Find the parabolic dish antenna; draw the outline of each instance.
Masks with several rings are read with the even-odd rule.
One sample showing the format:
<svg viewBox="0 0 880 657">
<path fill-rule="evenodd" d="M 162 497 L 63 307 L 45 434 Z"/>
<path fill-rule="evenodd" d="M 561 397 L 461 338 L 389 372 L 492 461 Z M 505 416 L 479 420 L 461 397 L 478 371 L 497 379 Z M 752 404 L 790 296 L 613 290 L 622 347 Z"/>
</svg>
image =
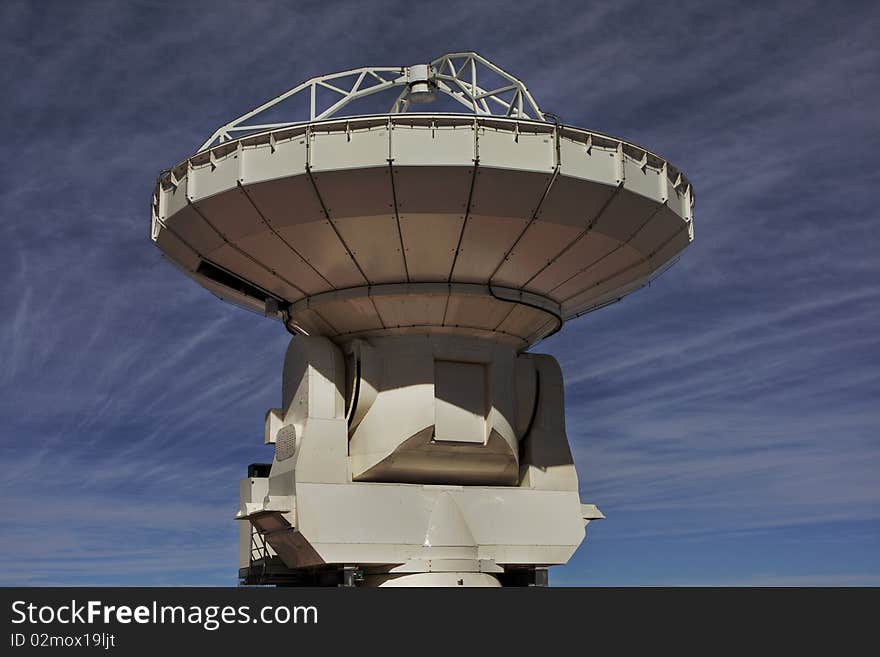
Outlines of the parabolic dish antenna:
<svg viewBox="0 0 880 657">
<path fill-rule="evenodd" d="M 565 563 L 584 538 L 584 525 L 603 516 L 593 504 L 580 504 L 576 473 L 565 433 L 561 373 L 553 358 L 524 351 L 577 316 L 617 300 L 649 282 L 692 241 L 693 192 L 685 176 L 662 157 L 621 139 L 566 125 L 541 109 L 523 83 L 475 53 L 452 53 L 418 66 L 361 68 L 313 78 L 217 129 L 193 156 L 160 175 L 152 199 L 152 237 L 161 250 L 195 281 L 225 300 L 279 320 L 295 335 L 284 361 L 282 407 L 266 414 L 265 442 L 276 446 L 273 463 L 252 465 L 240 488 L 240 576 L 243 583 L 490 585 L 546 582 L 546 565 Z"/>
<path fill-rule="evenodd" d="M 341 340 L 392 330 L 400 333 L 465 329 L 527 346 L 558 329 L 562 322 L 618 299 L 646 283 L 692 241 L 692 189 L 684 175 L 664 159 L 640 147 L 611 137 L 548 120 L 523 84 L 474 53 L 444 55 L 429 66 L 364 68 L 311 79 L 217 130 L 192 157 L 161 175 L 154 193 L 152 235 L 159 248 L 195 280 L 224 299 L 283 320 L 290 330 Z M 343 117 L 338 115 L 357 101 L 390 91 L 396 95 L 387 114 Z M 417 113 L 413 96 L 448 96 L 466 113 Z M 261 114 L 276 112 L 299 97 L 309 100 L 307 118 L 273 123 L 260 122 Z M 486 91 L 477 74 L 485 69 L 505 84 Z M 333 102 L 321 111 L 316 101 L 328 92 Z"/>
</svg>

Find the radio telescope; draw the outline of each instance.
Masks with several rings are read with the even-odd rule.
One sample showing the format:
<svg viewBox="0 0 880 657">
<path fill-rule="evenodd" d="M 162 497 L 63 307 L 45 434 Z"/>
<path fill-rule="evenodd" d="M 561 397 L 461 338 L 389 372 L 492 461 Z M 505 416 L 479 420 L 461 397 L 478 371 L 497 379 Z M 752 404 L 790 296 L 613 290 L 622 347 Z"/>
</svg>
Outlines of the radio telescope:
<svg viewBox="0 0 880 657">
<path fill-rule="evenodd" d="M 361 68 L 313 78 L 217 129 L 195 154 L 160 175 L 152 200 L 152 240 L 186 274 L 220 298 L 279 321 L 293 334 L 283 365 L 281 405 L 265 415 L 265 443 L 275 446 L 272 464 L 252 464 L 240 485 L 240 580 L 247 584 L 482 586 L 546 584 L 546 567 L 567 562 L 584 538 L 587 523 L 604 517 L 594 504 L 582 504 L 564 423 L 562 374 L 555 359 L 526 350 L 559 329 L 564 322 L 615 301 L 649 282 L 693 240 L 691 187 L 684 175 L 661 157 L 626 141 L 567 125 L 541 109 L 524 84 L 478 54 L 447 54 L 425 65 Z"/>
</svg>

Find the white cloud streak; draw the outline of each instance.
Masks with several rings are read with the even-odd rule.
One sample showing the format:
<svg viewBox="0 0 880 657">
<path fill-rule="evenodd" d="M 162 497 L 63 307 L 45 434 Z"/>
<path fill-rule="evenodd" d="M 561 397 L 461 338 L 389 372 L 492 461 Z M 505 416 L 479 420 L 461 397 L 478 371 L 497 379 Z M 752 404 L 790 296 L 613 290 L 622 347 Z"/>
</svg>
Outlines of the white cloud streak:
<svg viewBox="0 0 880 657">
<path fill-rule="evenodd" d="M 42 8 L 13 0 L 0 6 L 0 55 L 8 64 L 0 73 L 8 124 L 0 199 L 0 491 L 15 519 L 0 536 L 0 557 L 18 560 L 22 544 L 36 546 L 33 571 L 4 575 L 3 583 L 232 583 L 234 576 L 236 481 L 247 463 L 268 458 L 259 436 L 265 407 L 277 404 L 285 336 L 281 327 L 222 304 L 163 263 L 148 238 L 149 192 L 158 171 L 182 159 L 216 126 L 311 75 L 366 64 L 413 63 L 453 50 L 476 49 L 525 80 L 540 103 L 567 121 L 640 142 L 685 169 L 697 189 L 696 240 L 679 263 L 650 289 L 573 324 L 538 349 L 557 355 L 567 379 L 568 423 L 586 500 L 597 502 L 610 517 L 592 539 L 598 549 L 632 539 L 688 541 L 694 536 L 758 531 L 769 546 L 773 529 L 832 521 L 869 524 L 875 531 L 853 537 L 853 543 L 878 550 L 880 365 L 876 199 L 880 54 L 873 44 L 878 8 L 857 3 L 834 9 L 816 2 L 755 5 L 681 3 L 672 8 L 629 2 L 523 4 L 450 2 L 440 12 L 417 3 L 259 3 L 182 6 L 177 3 L 61 3 Z M 737 582 L 877 582 L 880 562 L 861 572 L 841 562 L 838 572 L 778 576 L 756 565 Z M 661 578 L 645 570 L 642 582 L 687 583 L 687 572 Z M 108 520 L 123 533 L 111 536 L 96 530 Z M 46 526 L 53 527 L 55 548 L 45 545 Z"/>
</svg>

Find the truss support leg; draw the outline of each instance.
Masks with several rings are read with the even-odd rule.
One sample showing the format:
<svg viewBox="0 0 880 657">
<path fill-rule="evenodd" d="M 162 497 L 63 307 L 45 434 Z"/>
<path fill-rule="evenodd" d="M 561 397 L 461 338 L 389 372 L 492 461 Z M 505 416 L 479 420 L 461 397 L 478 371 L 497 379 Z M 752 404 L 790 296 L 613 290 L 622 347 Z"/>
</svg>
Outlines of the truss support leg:
<svg viewBox="0 0 880 657">
<path fill-rule="evenodd" d="M 359 582 L 363 580 L 362 574 L 356 566 L 344 566 L 341 572 L 340 587 L 356 587 Z"/>
</svg>

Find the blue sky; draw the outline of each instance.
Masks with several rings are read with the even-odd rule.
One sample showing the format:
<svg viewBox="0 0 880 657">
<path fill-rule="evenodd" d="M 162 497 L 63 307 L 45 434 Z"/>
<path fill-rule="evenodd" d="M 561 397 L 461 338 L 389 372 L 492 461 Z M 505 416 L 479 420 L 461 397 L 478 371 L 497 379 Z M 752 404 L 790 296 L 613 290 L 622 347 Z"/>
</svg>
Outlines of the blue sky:
<svg viewBox="0 0 880 657">
<path fill-rule="evenodd" d="M 172 269 L 149 240 L 149 198 L 158 171 L 184 159 L 219 125 L 312 75 L 365 65 L 408 65 L 455 50 L 476 50 L 524 80 L 542 107 L 569 123 L 623 137 L 658 152 L 686 171 L 696 190 L 695 241 L 677 264 L 650 287 L 573 323 L 534 349 L 559 358 L 566 378 L 568 432 L 578 464 L 583 499 L 598 504 L 609 518 L 589 526 L 588 539 L 569 564 L 551 571 L 551 583 L 585 585 L 880 585 L 880 214 L 876 197 L 880 179 L 880 50 L 875 43 L 880 7 L 875 3 L 669 3 L 251 2 L 5 2 L 0 5 L 3 156 L 0 196 L 0 409 L 1 584 L 234 585 L 237 482 L 249 462 L 270 460 L 272 452 L 262 444 L 263 414 L 280 401 L 280 366 L 288 336 L 281 326 L 220 302 Z"/>
</svg>

